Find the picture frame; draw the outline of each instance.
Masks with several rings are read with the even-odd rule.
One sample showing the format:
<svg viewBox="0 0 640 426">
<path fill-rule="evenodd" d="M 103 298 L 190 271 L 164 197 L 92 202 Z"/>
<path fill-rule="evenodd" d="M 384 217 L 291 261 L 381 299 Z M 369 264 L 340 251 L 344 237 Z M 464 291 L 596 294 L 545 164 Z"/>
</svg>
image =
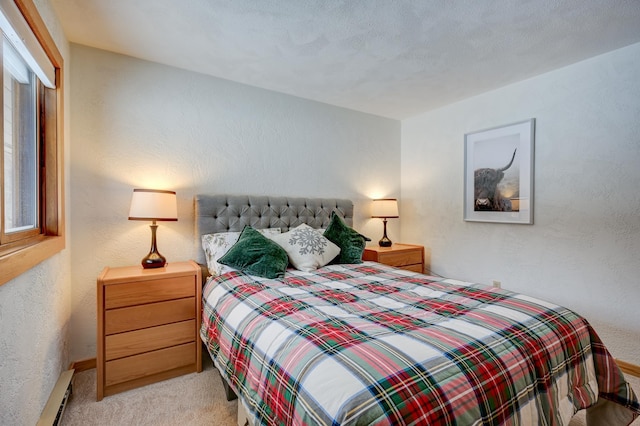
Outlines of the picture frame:
<svg viewBox="0 0 640 426">
<path fill-rule="evenodd" d="M 522 224 L 533 224 L 534 192 L 534 160 L 535 118 L 524 121 L 465 134 L 464 143 L 464 221 Z"/>
</svg>

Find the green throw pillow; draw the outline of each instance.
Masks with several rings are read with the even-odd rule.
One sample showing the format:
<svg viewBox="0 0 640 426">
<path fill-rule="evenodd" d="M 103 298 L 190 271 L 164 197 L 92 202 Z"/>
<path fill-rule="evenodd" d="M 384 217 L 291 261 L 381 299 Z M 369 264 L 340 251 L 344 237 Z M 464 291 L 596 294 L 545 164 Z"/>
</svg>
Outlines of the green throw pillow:
<svg viewBox="0 0 640 426">
<path fill-rule="evenodd" d="M 323 235 L 341 249 L 340 254 L 334 259 L 332 263 L 345 264 L 349 264 L 362 263 L 362 255 L 365 249 L 366 241 L 371 241 L 370 239 L 360 234 L 356 231 L 345 224 L 343 220 L 333 211 L 331 217 L 330 222 Z"/>
<path fill-rule="evenodd" d="M 266 237 L 250 226 L 245 226 L 238 240 L 218 262 L 249 274 L 271 279 L 284 277 L 285 271 L 289 262 L 288 256 L 285 250 L 277 244 Z"/>
</svg>

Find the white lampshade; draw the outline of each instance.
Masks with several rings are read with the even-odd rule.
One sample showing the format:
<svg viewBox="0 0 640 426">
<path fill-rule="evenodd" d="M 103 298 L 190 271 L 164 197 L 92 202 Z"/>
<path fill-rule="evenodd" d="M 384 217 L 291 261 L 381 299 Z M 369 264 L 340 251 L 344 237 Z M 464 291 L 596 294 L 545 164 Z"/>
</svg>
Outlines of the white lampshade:
<svg viewBox="0 0 640 426">
<path fill-rule="evenodd" d="M 374 199 L 372 206 L 372 213 L 371 217 L 376 218 L 398 218 L 399 216 L 397 199 Z"/>
<path fill-rule="evenodd" d="M 166 221 L 177 221 L 177 204 L 176 193 L 173 191 L 144 189 L 134 189 L 130 207 L 129 220 Z"/>
</svg>

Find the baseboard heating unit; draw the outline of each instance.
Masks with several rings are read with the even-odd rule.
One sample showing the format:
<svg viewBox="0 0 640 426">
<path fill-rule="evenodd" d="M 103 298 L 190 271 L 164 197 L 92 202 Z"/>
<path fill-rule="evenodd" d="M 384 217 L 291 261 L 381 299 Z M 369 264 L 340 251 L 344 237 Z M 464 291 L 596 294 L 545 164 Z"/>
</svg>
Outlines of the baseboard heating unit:
<svg viewBox="0 0 640 426">
<path fill-rule="evenodd" d="M 46 405 L 37 424 L 39 426 L 55 426 L 59 424 L 63 415 L 66 404 L 72 392 L 72 383 L 74 368 L 61 373 L 59 378 L 51 393 Z"/>
</svg>

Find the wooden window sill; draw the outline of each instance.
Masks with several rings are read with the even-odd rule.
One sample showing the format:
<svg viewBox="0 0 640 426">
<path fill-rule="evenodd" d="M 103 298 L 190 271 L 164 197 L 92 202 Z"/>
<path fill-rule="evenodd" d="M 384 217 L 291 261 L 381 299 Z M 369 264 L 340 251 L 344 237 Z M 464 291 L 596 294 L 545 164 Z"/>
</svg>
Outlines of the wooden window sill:
<svg viewBox="0 0 640 426">
<path fill-rule="evenodd" d="M 21 247 L 17 247 L 13 250 L 0 256 L 0 270 L 3 272 L 0 275 L 0 285 L 4 284 L 32 268 L 43 261 L 51 257 L 65 248 L 65 240 L 63 236 L 46 236 L 41 241 Z"/>
</svg>

